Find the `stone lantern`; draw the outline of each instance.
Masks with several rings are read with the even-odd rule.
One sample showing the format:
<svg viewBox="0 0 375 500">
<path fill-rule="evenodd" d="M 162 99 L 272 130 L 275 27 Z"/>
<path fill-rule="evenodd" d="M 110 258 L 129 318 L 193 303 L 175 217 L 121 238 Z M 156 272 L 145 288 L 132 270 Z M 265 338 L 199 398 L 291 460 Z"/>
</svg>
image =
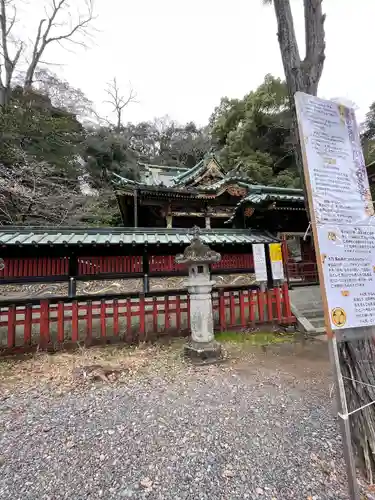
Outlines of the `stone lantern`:
<svg viewBox="0 0 375 500">
<path fill-rule="evenodd" d="M 183 264 L 188 267 L 189 277 L 185 283 L 188 289 L 190 297 L 190 319 L 191 337 L 185 348 L 185 354 L 193 359 L 197 361 L 207 361 L 217 359 L 221 354 L 221 345 L 215 341 L 214 336 L 212 305 L 211 291 L 215 281 L 211 280 L 209 265 L 221 261 L 221 255 L 211 249 L 203 243 L 200 237 L 200 231 L 198 227 L 193 227 L 193 238 L 190 245 L 186 248 L 183 254 L 177 255 L 175 259 L 177 264 Z"/>
</svg>

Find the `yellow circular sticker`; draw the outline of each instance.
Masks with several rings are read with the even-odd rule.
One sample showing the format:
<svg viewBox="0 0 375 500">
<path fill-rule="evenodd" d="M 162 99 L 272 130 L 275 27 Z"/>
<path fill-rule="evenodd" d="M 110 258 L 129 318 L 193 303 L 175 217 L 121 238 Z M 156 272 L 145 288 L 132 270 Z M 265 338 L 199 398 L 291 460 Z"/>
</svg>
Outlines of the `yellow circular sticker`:
<svg viewBox="0 0 375 500">
<path fill-rule="evenodd" d="M 333 324 L 338 327 L 342 327 L 345 325 L 346 321 L 346 315 L 345 311 L 341 308 L 337 307 L 338 308 L 334 308 L 331 312 L 331 316 Z"/>
</svg>

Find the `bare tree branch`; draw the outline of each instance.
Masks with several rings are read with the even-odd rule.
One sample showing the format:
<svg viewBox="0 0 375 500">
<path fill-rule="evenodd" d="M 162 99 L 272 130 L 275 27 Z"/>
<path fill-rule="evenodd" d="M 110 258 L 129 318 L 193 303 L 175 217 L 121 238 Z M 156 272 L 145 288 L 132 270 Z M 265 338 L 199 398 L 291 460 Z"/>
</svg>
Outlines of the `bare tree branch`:
<svg viewBox="0 0 375 500">
<path fill-rule="evenodd" d="M 15 67 L 16 67 L 23 49 L 23 42 L 18 43 L 16 53 L 12 59 L 9 50 L 9 41 L 12 29 L 13 28 L 17 18 L 16 6 L 5 0 L 0 0 L 0 42 L 2 61 L 0 59 L 0 106 L 4 106 L 8 104 L 11 92 L 11 83 Z M 8 18 L 7 7 L 13 7 L 13 15 Z M 3 77 L 2 66 L 5 71 L 3 81 Z"/>
<path fill-rule="evenodd" d="M 9 23 L 9 25 L 6 30 L 5 32 L 6 36 L 10 35 L 10 33 L 16 21 L 16 18 L 17 12 L 16 8 L 13 4 L 13 16 Z M 4 0 L 2 3 L 4 4 Z"/>
<path fill-rule="evenodd" d="M 49 44 L 56 42 L 60 43 L 64 41 L 84 46 L 84 42 L 74 38 L 79 34 L 87 37 L 89 33 L 88 31 L 94 18 L 94 0 L 85 0 L 85 13 L 78 13 L 78 17 L 74 21 L 71 11 L 72 7 L 68 0 L 51 0 L 50 9 L 50 13 L 46 10 L 46 18 L 40 20 L 35 40 L 33 44 L 32 58 L 27 70 L 24 85 L 24 90 L 30 90 L 32 86 L 34 74 L 44 52 Z M 61 27 L 66 27 L 66 30 L 61 33 L 58 32 Z M 60 16 L 65 20 L 59 21 Z"/>
<path fill-rule="evenodd" d="M 108 95 L 110 99 L 104 102 L 113 105 L 113 110 L 116 114 L 117 121 L 116 122 L 116 130 L 118 133 L 121 129 L 122 123 L 122 113 L 125 107 L 126 107 L 131 103 L 135 103 L 137 102 L 136 98 L 137 96 L 132 87 L 130 87 L 129 95 L 125 98 L 121 93 L 115 76 L 112 81 L 107 84 L 105 91 Z"/>
</svg>

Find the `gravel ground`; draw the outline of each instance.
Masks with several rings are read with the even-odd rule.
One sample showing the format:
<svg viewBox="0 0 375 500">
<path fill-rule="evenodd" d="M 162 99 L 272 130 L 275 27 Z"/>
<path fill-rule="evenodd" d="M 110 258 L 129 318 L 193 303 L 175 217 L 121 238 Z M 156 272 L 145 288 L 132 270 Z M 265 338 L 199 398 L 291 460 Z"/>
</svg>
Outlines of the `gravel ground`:
<svg viewBox="0 0 375 500">
<path fill-rule="evenodd" d="M 276 346 L 265 353 L 253 348 L 247 352 L 234 346 L 231 363 L 195 369 L 178 361 L 171 354 L 177 347 L 165 348 L 149 356 L 146 368 L 113 385 L 98 383 L 82 388 L 63 389 L 56 380 L 16 389 L 4 385 L 0 413 L 0 496 L 1 500 L 116 499 L 122 498 L 175 500 L 180 499 L 295 499 L 300 500 L 347 499 L 339 436 L 332 414 L 332 402 L 329 397 L 329 365 L 325 358 L 326 346 L 317 343 L 311 347 Z"/>
</svg>

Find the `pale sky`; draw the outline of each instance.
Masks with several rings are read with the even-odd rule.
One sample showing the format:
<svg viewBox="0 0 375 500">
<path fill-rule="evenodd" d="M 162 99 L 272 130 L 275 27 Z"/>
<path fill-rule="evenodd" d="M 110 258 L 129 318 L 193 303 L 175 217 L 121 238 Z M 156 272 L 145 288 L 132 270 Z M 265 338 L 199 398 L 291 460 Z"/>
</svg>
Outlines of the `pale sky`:
<svg viewBox="0 0 375 500">
<path fill-rule="evenodd" d="M 95 35 L 95 43 L 87 50 L 74 46 L 74 52 L 65 52 L 56 45 L 49 49 L 44 59 L 60 62 L 62 66 L 50 68 L 81 89 L 96 103 L 101 114 L 110 114 L 105 104 L 104 86 L 115 75 L 126 91 L 129 80 L 137 93 L 139 103 L 131 105 L 124 116 L 125 121 L 151 120 L 155 117 L 166 115 L 182 123 L 192 120 L 201 125 L 205 124 L 222 96 L 240 98 L 260 84 L 267 73 L 283 77 L 283 73 L 276 31 L 276 23 L 273 8 L 264 6 L 261 0 L 125 0 L 96 0 L 97 27 L 99 31 Z M 325 98 L 342 97 L 353 101 L 358 107 L 357 116 L 361 121 L 375 97 L 375 66 L 372 61 L 375 11 L 375 0 L 323 0 L 326 15 L 326 62 L 318 94 Z M 295 26 L 300 40 L 300 50 L 303 55 L 304 24 L 302 0 L 291 0 L 294 11 Z M 36 4 L 44 6 L 45 0 L 31 0 L 27 21 L 22 24 L 30 35 L 36 27 L 39 12 Z"/>
</svg>

